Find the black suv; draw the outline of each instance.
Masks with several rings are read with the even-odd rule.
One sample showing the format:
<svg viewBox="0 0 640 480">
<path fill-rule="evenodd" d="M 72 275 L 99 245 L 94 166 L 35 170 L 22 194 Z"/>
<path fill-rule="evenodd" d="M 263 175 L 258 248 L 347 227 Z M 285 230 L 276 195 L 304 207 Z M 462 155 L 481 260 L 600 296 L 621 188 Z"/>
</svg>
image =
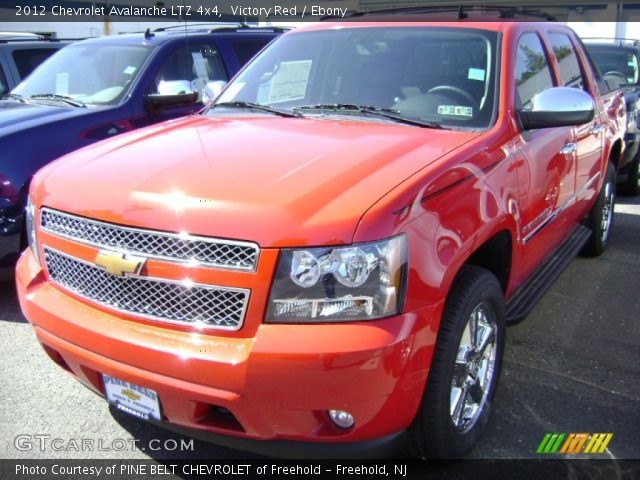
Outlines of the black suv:
<svg viewBox="0 0 640 480">
<path fill-rule="evenodd" d="M 18 84 L 46 59 L 57 51 L 70 43 L 69 41 L 64 41 L 35 34 L 18 32 L 0 32 L 0 97 L 8 92 Z"/>
<path fill-rule="evenodd" d="M 627 131 L 625 138 L 626 148 L 620 167 L 618 180 L 622 188 L 622 193 L 634 196 L 640 194 L 640 153 L 639 149 L 640 141 L 640 40 L 634 40 L 618 38 L 584 38 L 585 45 L 590 55 L 602 73 L 604 81 L 611 90 L 621 89 L 624 94 L 628 118 Z"/>
</svg>

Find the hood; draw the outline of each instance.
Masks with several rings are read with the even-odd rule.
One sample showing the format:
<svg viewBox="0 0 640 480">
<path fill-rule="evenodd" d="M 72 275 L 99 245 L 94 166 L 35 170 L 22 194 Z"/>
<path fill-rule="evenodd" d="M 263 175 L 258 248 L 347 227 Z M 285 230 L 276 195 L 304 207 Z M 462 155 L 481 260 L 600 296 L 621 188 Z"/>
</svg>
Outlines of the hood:
<svg viewBox="0 0 640 480">
<path fill-rule="evenodd" d="M 10 134 L 18 131 L 84 115 L 90 113 L 95 110 L 89 108 L 83 108 L 67 106 L 48 105 L 36 103 L 23 103 L 5 100 L 0 102 L 0 135 Z"/>
<path fill-rule="evenodd" d="M 350 243 L 359 220 L 366 210 L 391 189 L 419 170 L 478 135 L 478 133 L 420 128 L 396 124 L 318 119 L 296 119 L 267 116 L 223 118 L 195 116 L 132 132 L 71 154 L 45 168 L 36 178 L 36 202 L 53 208 L 120 224 L 170 231 L 185 231 L 191 234 L 254 241 L 265 247 L 274 247 Z"/>
</svg>

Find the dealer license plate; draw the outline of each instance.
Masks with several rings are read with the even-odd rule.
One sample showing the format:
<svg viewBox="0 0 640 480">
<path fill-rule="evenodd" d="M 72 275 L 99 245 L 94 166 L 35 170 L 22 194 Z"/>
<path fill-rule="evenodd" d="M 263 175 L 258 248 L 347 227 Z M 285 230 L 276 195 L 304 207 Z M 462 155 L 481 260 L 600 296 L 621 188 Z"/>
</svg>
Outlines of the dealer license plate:
<svg viewBox="0 0 640 480">
<path fill-rule="evenodd" d="M 107 400 L 117 408 L 127 413 L 146 420 L 150 418 L 161 420 L 160 407 L 157 393 L 151 389 L 143 387 L 103 374 L 102 376 Z"/>
</svg>

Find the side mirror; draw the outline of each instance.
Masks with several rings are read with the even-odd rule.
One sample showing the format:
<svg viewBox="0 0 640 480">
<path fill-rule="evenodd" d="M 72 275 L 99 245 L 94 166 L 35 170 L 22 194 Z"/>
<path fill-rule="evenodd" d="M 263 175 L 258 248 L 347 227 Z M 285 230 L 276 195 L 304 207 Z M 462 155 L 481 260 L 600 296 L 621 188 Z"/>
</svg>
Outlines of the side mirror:
<svg viewBox="0 0 640 480">
<path fill-rule="evenodd" d="M 582 90 L 566 87 L 553 87 L 539 93 L 533 97 L 530 108 L 525 108 L 518 111 L 522 126 L 525 130 L 580 125 L 590 122 L 595 117 L 595 104 L 592 96 Z"/>
<path fill-rule="evenodd" d="M 159 95 L 174 95 L 192 93 L 194 90 L 190 81 L 186 80 L 179 80 L 167 81 L 163 80 L 159 82 L 157 89 Z"/>
<path fill-rule="evenodd" d="M 203 99 L 204 103 L 207 103 L 214 100 L 222 91 L 227 83 L 221 80 L 211 81 L 207 83 L 204 89 Z"/>
<path fill-rule="evenodd" d="M 153 112 L 157 112 L 165 108 L 191 105 L 196 103 L 198 99 L 198 93 L 193 91 L 190 81 L 184 80 L 178 80 L 174 81 L 161 81 L 158 85 L 158 93 L 149 94 L 145 95 L 145 102 L 148 108 Z"/>
</svg>

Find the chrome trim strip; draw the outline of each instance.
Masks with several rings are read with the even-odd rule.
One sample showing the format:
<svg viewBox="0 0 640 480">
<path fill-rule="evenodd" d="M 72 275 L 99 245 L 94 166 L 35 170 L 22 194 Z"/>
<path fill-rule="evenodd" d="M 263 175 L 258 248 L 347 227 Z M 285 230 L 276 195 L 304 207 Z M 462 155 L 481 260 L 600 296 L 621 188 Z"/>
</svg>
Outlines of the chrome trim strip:
<svg viewBox="0 0 640 480">
<path fill-rule="evenodd" d="M 94 264 L 85 260 L 78 258 L 46 245 L 42 244 L 43 253 L 44 253 L 43 263 L 46 269 L 48 280 L 63 290 L 70 292 L 88 302 L 98 306 L 134 317 L 141 318 L 158 322 L 195 328 L 201 331 L 219 330 L 232 331 L 237 331 L 241 329 L 244 324 L 251 291 L 248 289 L 215 285 L 211 284 L 192 283 L 192 287 L 196 287 L 208 290 L 226 291 L 240 293 L 244 293 L 244 299 L 240 313 L 240 319 L 237 326 L 232 327 L 224 326 L 204 326 L 195 322 L 179 321 L 166 319 L 152 315 L 147 315 L 120 308 L 94 300 L 77 291 L 62 284 L 51 278 L 46 261 L 46 251 L 48 250 L 76 262 L 84 264 L 102 271 Z M 181 281 L 155 277 L 150 277 L 137 274 L 127 274 L 127 278 L 134 278 L 139 280 L 178 285 L 182 285 Z"/>
<path fill-rule="evenodd" d="M 144 256 L 148 259 L 158 260 L 183 265 L 198 267 L 250 272 L 256 272 L 260 253 L 260 249 L 257 243 L 200 236 L 194 235 L 182 236 L 178 233 L 174 233 L 126 226 L 70 214 L 43 206 L 39 211 L 39 225 L 41 230 L 52 235 L 64 238 L 77 243 L 118 252 Z M 254 249 L 255 255 L 252 267 L 236 266 L 207 262 L 194 262 L 164 255 L 150 254 L 141 250 L 119 248 L 115 246 L 69 235 L 42 226 L 42 216 L 44 212 L 66 217 L 75 221 L 80 221 L 99 226 L 120 229 L 124 231 L 157 236 L 181 240 L 187 240 L 225 246 L 236 246 Z"/>
<path fill-rule="evenodd" d="M 527 243 L 546 226 L 550 223 L 567 208 L 585 191 L 600 177 L 601 173 L 599 172 L 592 177 L 577 191 L 559 207 L 555 210 L 540 224 L 524 237 L 523 243 Z"/>
</svg>

